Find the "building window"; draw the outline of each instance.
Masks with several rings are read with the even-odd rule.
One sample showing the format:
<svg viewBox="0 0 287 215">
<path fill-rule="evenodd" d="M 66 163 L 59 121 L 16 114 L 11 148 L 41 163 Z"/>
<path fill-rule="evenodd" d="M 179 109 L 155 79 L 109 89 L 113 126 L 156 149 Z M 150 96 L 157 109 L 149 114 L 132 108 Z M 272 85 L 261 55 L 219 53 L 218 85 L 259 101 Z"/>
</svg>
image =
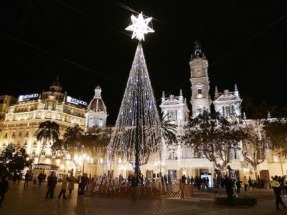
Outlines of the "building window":
<svg viewBox="0 0 287 215">
<path fill-rule="evenodd" d="M 169 116 L 171 121 L 176 121 L 177 119 L 177 110 L 170 110 L 169 112 Z"/>
<path fill-rule="evenodd" d="M 52 157 L 55 158 L 57 154 L 56 151 L 53 151 L 52 153 Z"/>
<path fill-rule="evenodd" d="M 201 88 L 198 88 L 197 91 L 197 98 L 202 98 L 203 96 L 203 92 Z"/>
<path fill-rule="evenodd" d="M 56 117 L 59 121 L 61 118 L 61 114 L 57 114 L 57 117 Z"/>
<path fill-rule="evenodd" d="M 103 127 L 103 119 L 101 117 L 99 120 L 99 127 Z"/>
<path fill-rule="evenodd" d="M 41 118 L 41 112 L 37 112 L 36 118 Z"/>
<path fill-rule="evenodd" d="M 89 119 L 88 123 L 88 127 L 93 127 L 95 125 L 95 121 L 93 116 L 90 116 Z"/>
<path fill-rule="evenodd" d="M 238 159 L 237 151 L 234 147 L 234 159 Z"/>
<path fill-rule="evenodd" d="M 49 111 L 46 116 L 46 118 L 51 118 L 51 113 Z"/>
<path fill-rule="evenodd" d="M 231 109 L 232 116 L 233 115 L 235 115 L 235 108 L 232 104 Z"/>
</svg>

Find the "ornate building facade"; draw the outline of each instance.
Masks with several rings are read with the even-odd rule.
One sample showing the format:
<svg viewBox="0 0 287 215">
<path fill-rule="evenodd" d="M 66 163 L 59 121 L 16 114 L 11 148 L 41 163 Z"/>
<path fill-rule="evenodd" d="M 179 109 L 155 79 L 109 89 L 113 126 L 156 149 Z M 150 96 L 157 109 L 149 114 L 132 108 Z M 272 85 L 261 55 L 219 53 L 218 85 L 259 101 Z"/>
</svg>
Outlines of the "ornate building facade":
<svg viewBox="0 0 287 215">
<path fill-rule="evenodd" d="M 77 124 L 86 132 L 88 132 L 94 127 L 102 128 L 106 127 L 107 111 L 106 107 L 101 97 L 101 89 L 99 86 L 95 88 L 95 93 L 94 97 L 89 104 L 86 102 L 69 96 L 67 92 L 63 92 L 62 84 L 57 80 L 50 85 L 49 90 L 39 93 L 35 93 L 27 95 L 20 95 L 17 100 L 10 96 L 0 96 L 3 98 L 1 106 L 5 115 L 1 121 L 0 144 L 1 149 L 5 148 L 8 144 L 12 143 L 24 147 L 29 155 L 34 158 L 35 164 L 40 163 L 55 165 L 59 168 L 59 172 L 67 172 L 68 170 L 75 169 L 74 163 L 69 159 L 63 159 L 52 152 L 51 148 L 52 142 L 48 143 L 42 150 L 42 143 L 36 139 L 36 133 L 41 123 L 45 121 L 54 121 L 59 125 L 60 133 L 60 138 L 62 138 L 65 132 L 67 127 L 71 127 Z M 4 106 L 8 104 L 8 107 Z"/>
<path fill-rule="evenodd" d="M 190 102 L 192 108 L 190 116 L 195 116 L 204 109 L 210 111 L 213 105 L 214 111 L 218 112 L 223 116 L 235 120 L 243 120 L 245 124 L 253 128 L 254 132 L 260 134 L 260 121 L 248 120 L 243 112 L 243 115 L 241 109 L 242 98 L 241 98 L 236 83 L 234 86 L 234 91 L 230 91 L 226 88 L 223 92 L 219 92 L 217 87 L 215 87 L 215 93 L 213 101 L 209 94 L 210 87 L 208 73 L 208 62 L 202 50 L 199 42 L 196 42 L 194 48 L 189 64 L 190 66 L 191 98 Z M 175 145 L 173 146 L 164 146 L 162 151 L 164 164 L 165 162 L 166 171 L 163 171 L 163 174 L 170 174 L 169 172 L 176 173 L 177 178 L 184 174 L 187 176 L 197 176 L 208 177 L 211 179 L 216 175 L 213 163 L 204 158 L 197 155 L 195 151 L 190 148 L 185 146 L 181 147 Z M 232 153 L 232 160 L 230 164 L 241 178 L 245 175 L 254 179 L 255 179 L 255 171 L 257 171 L 258 175 L 268 181 L 272 175 L 287 175 L 287 166 L 286 157 L 280 157 L 276 152 L 269 150 L 264 151 L 266 159 L 258 165 L 256 170 L 244 160 L 242 150 L 246 150 L 246 156 L 251 158 L 256 149 L 251 147 L 247 149 L 243 147 L 242 143 L 239 143 L 241 147 Z M 160 107 L 163 113 L 169 115 L 170 117 L 178 127 L 178 133 L 181 134 L 183 125 L 187 123 L 187 116 L 189 112 L 186 101 L 181 92 L 178 97 L 171 95 L 165 98 L 164 92 L 162 98 Z"/>
<path fill-rule="evenodd" d="M 2 149 L 10 143 L 20 145 L 25 147 L 29 155 L 36 158 L 39 154 L 41 150 L 41 143 L 36 139 L 35 135 L 40 123 L 49 120 L 54 121 L 60 125 L 60 137 L 62 137 L 67 127 L 77 124 L 86 132 L 91 131 L 94 127 L 105 128 L 108 116 L 107 109 L 101 95 L 102 89 L 97 85 L 94 96 L 89 103 L 77 99 L 69 96 L 67 92 L 63 92 L 62 84 L 56 79 L 47 91 L 26 95 L 20 95 L 17 100 L 10 96 L 0 96 L 0 112 L 1 116 L 0 147 Z M 210 87 L 208 72 L 208 61 L 203 52 L 200 43 L 196 42 L 189 64 L 190 68 L 191 96 L 190 100 L 191 110 L 188 107 L 187 99 L 183 95 L 181 89 L 178 95 L 170 95 L 166 97 L 164 91 L 162 95 L 160 107 L 162 115 L 168 115 L 176 125 L 178 134 L 181 135 L 186 124 L 190 116 L 195 116 L 205 109 L 210 111 L 213 105 L 214 110 L 220 113 L 224 116 L 236 119 L 244 119 L 245 123 L 253 127 L 255 132 L 260 132 L 260 127 L 256 121 L 251 120 L 247 120 L 241 110 L 241 105 L 242 101 L 236 83 L 233 91 L 225 90 L 221 93 L 215 86 L 215 93 L 213 101 L 209 93 Z M 212 186 L 215 169 L 213 163 L 196 153 L 192 148 L 178 144 L 167 145 L 163 142 L 160 154 L 152 155 L 149 162 L 141 167 L 143 173 L 148 177 L 157 177 L 161 174 L 166 175 L 173 180 L 178 180 L 183 174 L 190 177 L 200 176 L 209 178 L 210 187 Z M 274 151 L 268 150 L 266 152 L 267 158 L 258 167 L 257 172 L 263 177 L 269 178 L 273 175 L 283 175 L 287 174 L 287 163 L 285 157 L 279 157 Z M 72 161 L 58 158 L 47 146 L 40 156 L 43 163 L 57 165 L 61 171 L 67 171 L 75 167 Z M 242 151 L 238 149 L 233 152 L 231 166 L 239 173 L 240 177 L 247 176 L 255 177 L 253 168 L 245 162 L 242 155 Z M 99 175 L 109 170 L 110 163 L 105 157 L 104 153 L 100 153 L 100 156 L 86 166 L 86 171 L 93 175 Z M 118 169 L 113 171 L 115 176 L 122 174 L 125 178 L 133 169 L 129 162 L 122 161 Z M 249 148 L 246 154 L 251 156 L 255 149 Z M 95 165 L 100 165 L 102 168 L 96 168 Z"/>
</svg>

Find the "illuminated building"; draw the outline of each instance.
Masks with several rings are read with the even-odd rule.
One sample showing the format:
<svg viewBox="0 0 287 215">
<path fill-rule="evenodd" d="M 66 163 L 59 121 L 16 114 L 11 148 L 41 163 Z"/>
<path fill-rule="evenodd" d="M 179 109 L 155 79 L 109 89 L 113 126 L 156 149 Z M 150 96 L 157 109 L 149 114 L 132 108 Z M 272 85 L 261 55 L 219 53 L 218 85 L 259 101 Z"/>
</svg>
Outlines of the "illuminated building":
<svg viewBox="0 0 287 215">
<path fill-rule="evenodd" d="M 103 129 L 106 125 L 107 114 L 106 107 L 101 97 L 101 87 L 96 87 L 94 97 L 89 104 L 85 101 L 71 97 L 67 92 L 63 92 L 62 84 L 57 80 L 51 84 L 49 90 L 38 93 L 37 92 L 25 95 L 20 95 L 16 101 L 10 96 L 1 96 L 1 116 L 6 115 L 1 119 L 0 148 L 2 149 L 11 143 L 24 147 L 29 155 L 34 158 L 36 163 L 40 152 L 41 152 L 41 163 L 57 165 L 60 169 L 60 171 L 66 171 L 75 168 L 73 163 L 68 159 L 63 159 L 56 156 L 52 151 L 50 147 L 53 144 L 51 143 L 42 151 L 40 141 L 37 141 L 35 134 L 42 122 L 51 120 L 57 123 L 60 129 L 60 138 L 62 138 L 65 132 L 67 127 L 71 127 L 77 124 L 85 131 L 89 131 L 89 129 L 95 126 Z"/>
</svg>

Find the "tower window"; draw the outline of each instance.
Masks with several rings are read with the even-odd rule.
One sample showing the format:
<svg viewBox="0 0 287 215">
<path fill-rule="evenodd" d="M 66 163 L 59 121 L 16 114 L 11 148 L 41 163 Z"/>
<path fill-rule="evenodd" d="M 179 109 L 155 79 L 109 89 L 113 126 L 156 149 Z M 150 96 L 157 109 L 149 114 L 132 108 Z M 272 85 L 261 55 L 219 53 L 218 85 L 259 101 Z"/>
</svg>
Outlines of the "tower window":
<svg viewBox="0 0 287 215">
<path fill-rule="evenodd" d="M 103 119 L 101 117 L 99 120 L 99 127 L 103 127 Z"/>
<path fill-rule="evenodd" d="M 203 97 L 203 93 L 202 88 L 198 88 L 197 91 L 197 98 L 202 98 Z"/>
<path fill-rule="evenodd" d="M 177 111 L 175 110 L 170 110 L 169 112 L 170 120 L 172 121 L 176 121 L 177 119 Z"/>
</svg>

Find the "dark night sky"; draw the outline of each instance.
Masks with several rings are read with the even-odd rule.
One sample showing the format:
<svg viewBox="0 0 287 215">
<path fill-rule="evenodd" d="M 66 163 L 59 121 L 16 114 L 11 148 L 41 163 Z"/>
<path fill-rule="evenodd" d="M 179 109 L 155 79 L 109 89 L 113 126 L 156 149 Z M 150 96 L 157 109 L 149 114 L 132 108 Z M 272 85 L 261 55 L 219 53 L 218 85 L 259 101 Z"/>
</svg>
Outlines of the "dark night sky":
<svg viewBox="0 0 287 215">
<path fill-rule="evenodd" d="M 108 120 L 112 125 L 116 119 L 137 45 L 137 40 L 131 38 L 131 33 L 124 30 L 130 23 L 130 15 L 140 12 L 147 16 L 153 17 L 152 23 L 155 33 L 146 35 L 143 47 L 151 81 L 158 104 L 162 93 L 178 95 L 181 88 L 189 104 L 190 101 L 190 76 L 189 61 L 193 48 L 194 41 L 199 40 L 202 44 L 202 48 L 209 62 L 210 94 L 213 99 L 215 84 L 221 92 L 225 89 L 234 90 L 234 84 L 237 84 L 240 94 L 243 98 L 248 97 L 258 101 L 265 99 L 271 104 L 287 105 L 287 85 L 285 76 L 287 71 L 287 2 L 283 0 L 251 0 L 192 1 L 140 0 L 135 1 L 83 0 L 0 0 L 0 94 L 18 95 L 39 92 L 48 89 L 51 82 L 56 81 L 57 75 L 65 90 L 69 95 L 89 102 L 94 94 L 94 88 L 99 84 L 102 89 L 102 96 L 107 107 L 109 115 Z"/>
</svg>

